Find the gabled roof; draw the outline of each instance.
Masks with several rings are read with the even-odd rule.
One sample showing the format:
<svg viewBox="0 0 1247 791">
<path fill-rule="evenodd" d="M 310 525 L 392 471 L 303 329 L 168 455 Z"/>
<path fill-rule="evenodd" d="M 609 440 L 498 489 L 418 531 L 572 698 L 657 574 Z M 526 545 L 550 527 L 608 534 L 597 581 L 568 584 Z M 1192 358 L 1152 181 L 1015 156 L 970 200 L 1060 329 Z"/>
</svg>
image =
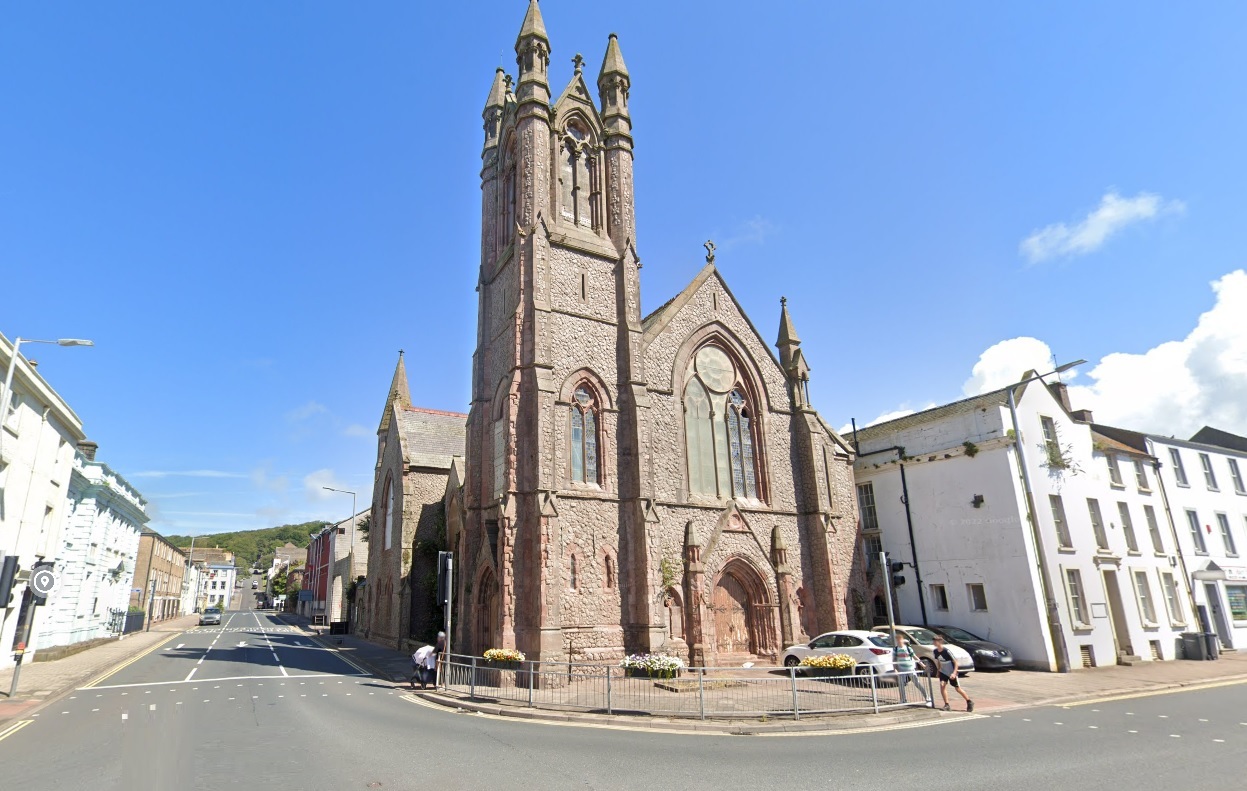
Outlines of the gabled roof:
<svg viewBox="0 0 1247 791">
<path fill-rule="evenodd" d="M 1243 437 L 1208 426 L 1205 426 L 1190 438 L 1191 442 L 1220 447 L 1240 452 L 1247 453 L 1247 437 Z"/>
<path fill-rule="evenodd" d="M 858 429 L 855 442 L 867 441 L 891 432 L 937 421 L 952 416 L 970 413 L 982 409 L 1008 405 L 1008 391 L 1012 386 L 1016 391 L 1015 400 L 1020 401 L 1028 384 L 1019 384 L 964 399 Z"/>
<path fill-rule="evenodd" d="M 465 455 L 467 414 L 407 406 L 395 412 L 406 464 L 413 466 L 449 470 L 455 457 Z"/>
</svg>

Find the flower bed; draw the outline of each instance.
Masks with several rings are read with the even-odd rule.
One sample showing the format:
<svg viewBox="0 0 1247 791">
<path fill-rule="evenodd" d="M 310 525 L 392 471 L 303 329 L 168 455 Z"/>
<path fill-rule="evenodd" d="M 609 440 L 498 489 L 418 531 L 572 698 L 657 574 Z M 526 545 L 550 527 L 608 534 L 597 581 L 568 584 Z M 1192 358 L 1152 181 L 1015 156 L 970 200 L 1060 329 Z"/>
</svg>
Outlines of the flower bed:
<svg viewBox="0 0 1247 791">
<path fill-rule="evenodd" d="M 831 654 L 827 655 L 811 655 L 803 658 L 800 665 L 808 673 L 815 675 L 846 675 L 851 674 L 856 666 L 856 661 L 851 656 L 844 654 Z"/>
<path fill-rule="evenodd" d="M 620 661 L 620 665 L 629 676 L 657 678 L 672 678 L 678 675 L 686 666 L 684 660 L 678 657 L 659 654 L 633 654 Z"/>
<path fill-rule="evenodd" d="M 524 654 L 517 649 L 505 648 L 500 649 L 489 649 L 484 652 L 483 657 L 487 662 L 506 663 L 516 663 L 523 662 L 525 658 Z"/>
</svg>

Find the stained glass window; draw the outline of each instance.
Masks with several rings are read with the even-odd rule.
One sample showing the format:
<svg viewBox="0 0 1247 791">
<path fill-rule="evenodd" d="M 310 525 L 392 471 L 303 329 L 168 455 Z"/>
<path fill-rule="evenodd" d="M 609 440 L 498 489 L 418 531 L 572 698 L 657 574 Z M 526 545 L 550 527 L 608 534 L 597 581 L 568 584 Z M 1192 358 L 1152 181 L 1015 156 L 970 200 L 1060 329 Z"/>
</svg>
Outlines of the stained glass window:
<svg viewBox="0 0 1247 791">
<path fill-rule="evenodd" d="M 594 399 L 589 390 L 584 386 L 577 388 L 574 394 L 574 402 L 571 407 L 571 435 L 570 439 L 571 477 L 574 482 L 585 483 L 598 483 L 598 441 Z"/>
<path fill-rule="evenodd" d="M 688 382 L 685 388 L 686 447 L 690 493 L 721 498 L 760 499 L 754 444 L 752 412 L 740 383 L 738 370 L 728 355 L 716 346 L 706 346 L 696 354 L 688 372 Z"/>
</svg>

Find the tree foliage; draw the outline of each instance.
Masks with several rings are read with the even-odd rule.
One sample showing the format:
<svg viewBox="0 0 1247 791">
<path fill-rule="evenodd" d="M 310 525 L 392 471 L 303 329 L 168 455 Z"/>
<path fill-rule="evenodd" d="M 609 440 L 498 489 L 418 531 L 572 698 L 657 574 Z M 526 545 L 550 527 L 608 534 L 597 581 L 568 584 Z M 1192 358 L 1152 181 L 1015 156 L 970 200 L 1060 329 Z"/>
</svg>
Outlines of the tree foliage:
<svg viewBox="0 0 1247 791">
<path fill-rule="evenodd" d="M 195 548 L 220 548 L 234 552 L 239 568 L 246 568 L 266 556 L 271 558 L 276 550 L 288 542 L 300 547 L 307 547 L 310 542 L 310 535 L 320 530 L 329 523 L 325 521 L 315 521 L 298 524 L 254 530 L 194 536 Z M 178 547 L 189 548 L 192 536 L 168 535 L 167 539 Z"/>
</svg>

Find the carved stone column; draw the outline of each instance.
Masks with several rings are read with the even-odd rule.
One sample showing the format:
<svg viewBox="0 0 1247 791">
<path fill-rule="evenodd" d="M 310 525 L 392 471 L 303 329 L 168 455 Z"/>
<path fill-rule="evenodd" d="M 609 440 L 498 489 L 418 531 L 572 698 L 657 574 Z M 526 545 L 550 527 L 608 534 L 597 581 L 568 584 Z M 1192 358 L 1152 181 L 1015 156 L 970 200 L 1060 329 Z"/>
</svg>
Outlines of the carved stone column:
<svg viewBox="0 0 1247 791">
<path fill-rule="evenodd" d="M 698 543 L 694 526 L 691 521 L 686 524 L 684 588 L 685 598 L 684 612 L 686 623 L 685 638 L 689 646 L 689 665 L 704 667 L 706 658 L 703 633 L 705 603 L 703 595 L 704 587 L 704 567 L 701 557 L 701 548 Z"/>
</svg>

